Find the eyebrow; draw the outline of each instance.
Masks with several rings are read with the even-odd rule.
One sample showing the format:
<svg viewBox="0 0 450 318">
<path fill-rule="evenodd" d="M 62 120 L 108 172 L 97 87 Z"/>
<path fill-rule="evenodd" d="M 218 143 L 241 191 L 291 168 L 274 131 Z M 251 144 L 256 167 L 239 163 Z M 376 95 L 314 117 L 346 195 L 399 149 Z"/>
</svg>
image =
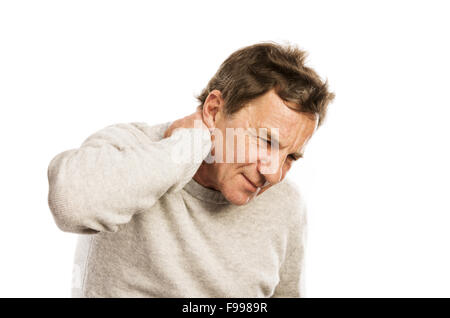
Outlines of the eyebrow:
<svg viewBox="0 0 450 318">
<path fill-rule="evenodd" d="M 277 139 L 276 135 L 273 135 L 272 137 L 271 130 L 269 129 L 264 127 L 267 133 L 267 137 L 271 142 L 275 142 L 282 148 L 283 148 L 280 144 L 278 139 Z M 289 154 L 292 155 L 295 161 L 299 159 L 304 157 L 304 154 L 300 152 L 295 152 L 297 153 L 293 153 Z M 258 130 L 259 132 L 259 129 Z"/>
<path fill-rule="evenodd" d="M 303 153 L 298 152 L 290 154 L 294 157 L 294 160 L 299 160 L 297 159 L 303 158 L 304 154 L 303 156 Z"/>
</svg>

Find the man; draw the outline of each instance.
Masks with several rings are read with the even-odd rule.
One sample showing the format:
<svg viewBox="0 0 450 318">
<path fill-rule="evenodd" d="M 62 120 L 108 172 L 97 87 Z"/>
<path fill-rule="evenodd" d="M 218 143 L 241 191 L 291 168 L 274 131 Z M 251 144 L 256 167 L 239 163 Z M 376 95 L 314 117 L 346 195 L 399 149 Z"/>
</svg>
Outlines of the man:
<svg viewBox="0 0 450 318">
<path fill-rule="evenodd" d="M 108 126 L 87 138 L 81 146 L 58 154 L 50 163 L 48 171 L 49 185 L 49 206 L 57 225 L 64 231 L 80 234 L 75 259 L 73 289 L 73 297 L 303 297 L 303 270 L 306 217 L 304 201 L 296 187 L 284 177 L 297 159 L 301 158 L 306 144 L 324 118 L 327 106 L 334 96 L 315 72 L 304 65 L 305 53 L 297 48 L 268 42 L 244 47 L 229 56 L 198 97 L 200 104 L 195 113 L 176 121 L 152 126 L 142 123 L 125 123 Z M 193 160 L 193 155 L 199 156 L 201 160 Z M 220 157 L 232 160 L 216 160 Z M 245 160 L 236 160 L 239 155 Z M 194 127 L 201 122 L 200 129 Z M 234 142 L 236 138 L 244 142 Z"/>
</svg>

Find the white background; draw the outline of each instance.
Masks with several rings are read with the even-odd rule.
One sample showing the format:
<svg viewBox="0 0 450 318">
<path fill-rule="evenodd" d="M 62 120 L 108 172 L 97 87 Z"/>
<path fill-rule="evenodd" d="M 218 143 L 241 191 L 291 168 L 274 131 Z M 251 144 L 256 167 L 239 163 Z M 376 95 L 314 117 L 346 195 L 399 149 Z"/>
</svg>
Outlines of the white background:
<svg viewBox="0 0 450 318">
<path fill-rule="evenodd" d="M 288 174 L 302 189 L 308 199 L 309 215 L 307 262 L 307 297 L 413 297 L 450 296 L 450 275 L 449 132 L 449 12 L 444 1 L 313 1 L 215 1 L 91 1 L 0 1 L 0 110 L 1 165 L 0 297 L 69 297 L 75 235 L 61 232 L 56 226 L 47 205 L 47 167 L 52 157 L 65 150 L 78 147 L 89 135 L 108 125 L 121 122 L 142 121 L 153 124 L 176 119 L 193 112 L 197 104 L 193 95 L 200 92 L 225 58 L 238 48 L 266 40 L 294 43 L 309 52 L 309 64 L 328 80 L 336 96 L 324 125 L 311 140 L 304 160 Z"/>
</svg>

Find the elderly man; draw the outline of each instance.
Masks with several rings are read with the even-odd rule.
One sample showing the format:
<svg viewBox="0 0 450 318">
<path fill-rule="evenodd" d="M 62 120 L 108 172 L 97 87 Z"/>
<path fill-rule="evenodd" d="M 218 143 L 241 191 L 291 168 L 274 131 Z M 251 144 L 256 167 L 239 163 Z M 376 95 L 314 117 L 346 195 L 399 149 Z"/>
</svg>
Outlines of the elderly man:
<svg viewBox="0 0 450 318">
<path fill-rule="evenodd" d="M 329 103 L 335 96 L 315 72 L 304 64 L 305 53 L 296 47 L 266 42 L 242 48 L 230 55 L 198 97 L 200 104 L 192 115 L 175 121 L 151 126 L 141 122 L 115 124 L 102 129 L 86 139 L 79 148 L 65 151 L 53 158 L 48 168 L 49 188 L 48 202 L 56 223 L 61 230 L 80 234 L 75 259 L 72 295 L 76 297 L 302 297 L 304 291 L 303 278 L 306 214 L 304 201 L 295 185 L 284 177 L 295 162 L 302 157 L 306 144 L 323 120 Z M 193 154 L 201 159 L 194 161 Z"/>
</svg>

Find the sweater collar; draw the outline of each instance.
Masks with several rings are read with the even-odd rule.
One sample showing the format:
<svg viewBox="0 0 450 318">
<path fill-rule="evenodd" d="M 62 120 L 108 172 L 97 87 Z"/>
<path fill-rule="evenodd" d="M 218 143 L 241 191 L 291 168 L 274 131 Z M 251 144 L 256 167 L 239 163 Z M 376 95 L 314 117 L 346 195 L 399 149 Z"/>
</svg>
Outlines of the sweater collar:
<svg viewBox="0 0 450 318">
<path fill-rule="evenodd" d="M 193 196 L 201 200 L 212 203 L 221 204 L 231 204 L 220 191 L 215 190 L 211 188 L 207 188 L 200 184 L 192 178 L 191 178 L 189 182 L 184 186 L 184 190 Z"/>
</svg>

